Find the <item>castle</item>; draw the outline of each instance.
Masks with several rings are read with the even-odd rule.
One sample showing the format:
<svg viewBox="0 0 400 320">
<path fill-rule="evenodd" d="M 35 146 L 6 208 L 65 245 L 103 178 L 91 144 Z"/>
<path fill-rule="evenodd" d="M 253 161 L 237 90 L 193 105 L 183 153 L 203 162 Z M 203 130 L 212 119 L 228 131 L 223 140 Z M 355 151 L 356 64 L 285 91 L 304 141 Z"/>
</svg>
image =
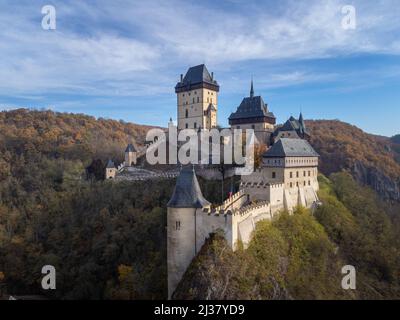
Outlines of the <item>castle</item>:
<svg viewBox="0 0 400 320">
<path fill-rule="evenodd" d="M 317 177 L 319 156 L 308 142 L 309 135 L 301 113 L 298 120 L 292 117 L 282 126 L 276 126 L 276 119 L 273 113 L 269 111 L 261 96 L 255 96 L 252 81 L 249 97 L 244 98 L 236 111 L 229 116 L 229 123 L 232 129 L 253 129 L 258 142 L 270 147 L 262 156 L 262 165 L 251 174 L 242 176 L 239 191 L 228 198 L 220 205 L 216 206 L 207 201 L 202 194 L 193 165 L 183 167 L 177 179 L 173 194 L 167 206 L 168 294 L 170 299 L 185 271 L 211 233 L 221 230 L 232 249 L 236 249 L 239 241 L 246 247 L 257 222 L 266 219 L 271 219 L 283 209 L 291 211 L 298 206 L 310 208 L 318 204 L 317 192 L 319 188 Z M 185 76 L 181 78 L 175 88 L 177 96 L 178 129 L 213 128 L 217 126 L 217 109 L 219 86 L 213 75 L 209 73 L 204 64 L 189 68 Z"/>
<path fill-rule="evenodd" d="M 140 179 L 149 179 L 153 177 L 164 177 L 169 178 L 178 176 L 173 194 L 167 206 L 167 235 L 168 295 L 170 299 L 189 265 L 211 233 L 221 230 L 231 248 L 235 250 L 240 242 L 246 248 L 258 221 L 272 218 L 282 210 L 292 211 L 297 206 L 312 208 L 319 204 L 317 193 L 319 186 L 317 178 L 319 156 L 308 142 L 310 136 L 301 113 L 298 120 L 291 116 L 283 125 L 276 125 L 276 118 L 262 98 L 255 95 L 252 80 L 249 96 L 244 98 L 235 112 L 228 118 L 231 129 L 253 129 L 256 142 L 269 148 L 262 156 L 262 162 L 259 168 L 254 169 L 251 174 L 241 176 L 240 188 L 237 193 L 230 195 L 221 205 L 214 205 L 204 198 L 197 179 L 195 169 L 192 165 L 185 166 L 175 174 L 156 174 L 136 167 L 137 160 L 143 152 L 143 148 L 140 152 L 130 143 L 125 151 L 125 161 L 117 167 L 110 159 L 106 166 L 106 179 L 114 179 L 125 172 L 139 172 Z M 181 75 L 175 89 L 177 96 L 177 126 L 176 130 L 191 129 L 217 129 L 218 94 L 220 87 L 213 74 L 203 64 L 189 68 L 185 76 Z M 169 130 L 174 126 L 170 119 Z"/>
</svg>

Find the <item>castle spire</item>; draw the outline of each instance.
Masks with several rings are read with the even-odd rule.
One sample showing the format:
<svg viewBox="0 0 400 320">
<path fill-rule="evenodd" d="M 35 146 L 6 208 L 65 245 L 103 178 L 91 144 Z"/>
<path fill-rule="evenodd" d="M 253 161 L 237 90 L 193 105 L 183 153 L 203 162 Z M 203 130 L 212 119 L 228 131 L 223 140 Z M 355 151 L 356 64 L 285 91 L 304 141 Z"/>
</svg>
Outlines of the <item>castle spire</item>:
<svg viewBox="0 0 400 320">
<path fill-rule="evenodd" d="M 254 97 L 254 90 L 253 83 L 253 79 L 252 77 L 251 83 L 250 96 L 251 98 Z"/>
</svg>

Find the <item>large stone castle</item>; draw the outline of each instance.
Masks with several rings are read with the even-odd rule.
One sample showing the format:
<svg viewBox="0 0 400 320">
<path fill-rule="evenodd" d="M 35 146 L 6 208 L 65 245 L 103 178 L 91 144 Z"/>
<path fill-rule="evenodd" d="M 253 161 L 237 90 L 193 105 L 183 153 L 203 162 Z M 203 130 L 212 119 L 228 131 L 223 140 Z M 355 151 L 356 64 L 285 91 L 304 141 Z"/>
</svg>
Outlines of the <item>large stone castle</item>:
<svg viewBox="0 0 400 320">
<path fill-rule="evenodd" d="M 276 125 L 276 119 L 261 96 L 255 96 L 252 80 L 249 96 L 244 98 L 235 112 L 229 116 L 230 129 L 253 129 L 256 143 L 266 146 L 267 150 L 262 156 L 262 164 L 248 175 L 242 175 L 238 192 L 232 194 L 220 205 L 212 204 L 203 197 L 196 175 L 195 167 L 191 165 L 182 167 L 180 171 L 176 168 L 169 172 L 158 172 L 136 166 L 138 159 L 146 154 L 146 148 L 139 149 L 132 144 L 128 145 L 125 151 L 125 159 L 118 167 L 110 160 L 106 168 L 106 179 L 122 179 L 127 176 L 132 180 L 145 180 L 155 178 L 177 178 L 175 189 L 168 204 L 167 223 L 168 277 L 168 295 L 171 297 L 187 268 L 211 233 L 221 230 L 231 248 L 235 250 L 240 242 L 246 248 L 258 221 L 272 218 L 282 210 L 292 211 L 297 205 L 312 209 L 319 203 L 317 193 L 319 187 L 317 178 L 319 156 L 308 142 L 310 136 L 301 113 L 298 120 L 291 116 L 283 125 Z M 175 89 L 177 96 L 177 126 L 171 120 L 167 128 L 179 131 L 185 129 L 217 129 L 218 94 L 220 87 L 213 74 L 208 71 L 204 64 L 189 68 L 185 76 L 181 75 Z M 216 179 L 213 169 L 197 166 L 197 174 L 201 174 L 204 179 Z"/>
<path fill-rule="evenodd" d="M 239 191 L 229 196 L 221 205 L 214 205 L 203 197 L 193 165 L 182 168 L 177 180 L 174 192 L 168 204 L 167 225 L 168 245 L 168 293 L 171 297 L 187 268 L 211 233 L 221 230 L 225 235 L 226 240 L 234 251 L 240 241 L 245 247 L 249 242 L 256 223 L 261 220 L 271 219 L 282 210 L 292 211 L 297 206 L 311 208 L 319 203 L 317 193 L 319 187 L 317 178 L 319 156 L 308 142 L 309 135 L 301 113 L 298 120 L 292 117 L 283 126 L 277 126 L 275 117 L 263 100 L 261 96 L 255 96 L 252 81 L 249 97 L 244 98 L 236 111 L 229 116 L 229 123 L 232 129 L 253 129 L 258 143 L 266 145 L 269 149 L 263 154 L 261 166 L 249 175 L 242 176 Z M 217 128 L 218 93 L 220 88 L 212 73 L 210 74 L 204 64 L 189 68 L 185 76 L 181 75 L 180 79 L 175 88 L 177 96 L 177 129 Z"/>
</svg>

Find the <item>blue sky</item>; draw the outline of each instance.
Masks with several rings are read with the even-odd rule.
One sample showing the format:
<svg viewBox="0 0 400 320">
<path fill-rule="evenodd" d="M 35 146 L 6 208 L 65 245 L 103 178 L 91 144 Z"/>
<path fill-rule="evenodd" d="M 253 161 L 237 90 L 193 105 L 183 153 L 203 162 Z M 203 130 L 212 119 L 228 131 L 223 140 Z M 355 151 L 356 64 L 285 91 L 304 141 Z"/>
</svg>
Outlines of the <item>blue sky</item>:
<svg viewBox="0 0 400 320">
<path fill-rule="evenodd" d="M 20 107 L 43 108 L 124 120 L 143 124 L 166 125 L 170 116 L 176 118 L 176 102 L 174 87 L 179 78 L 190 66 L 205 63 L 214 74 L 221 87 L 219 102 L 219 123 L 225 126 L 229 115 L 249 92 L 250 80 L 253 75 L 256 94 L 261 94 L 280 122 L 302 110 L 306 119 L 338 119 L 354 124 L 368 132 L 390 136 L 400 132 L 400 8 L 398 0 L 374 1 L 360 0 L 294 1 L 250 1 L 246 0 L 214 1 L 146 1 L 94 0 L 78 1 L 0 0 L 0 109 L 4 110 Z M 57 14 L 57 29 L 45 31 L 41 26 L 41 7 L 51 4 L 55 6 Z M 341 10 L 344 5 L 353 5 L 356 10 L 357 25 L 355 30 L 344 30 L 341 24 L 343 16 Z"/>
</svg>

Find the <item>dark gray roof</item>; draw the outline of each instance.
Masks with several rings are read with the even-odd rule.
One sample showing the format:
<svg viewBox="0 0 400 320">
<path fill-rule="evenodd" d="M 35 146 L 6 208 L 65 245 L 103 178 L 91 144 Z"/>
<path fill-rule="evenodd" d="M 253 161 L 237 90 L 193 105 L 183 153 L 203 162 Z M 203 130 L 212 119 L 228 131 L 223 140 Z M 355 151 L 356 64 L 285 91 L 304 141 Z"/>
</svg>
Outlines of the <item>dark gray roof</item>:
<svg viewBox="0 0 400 320">
<path fill-rule="evenodd" d="M 205 206 L 211 204 L 203 197 L 194 169 L 190 166 L 182 168 L 179 176 L 178 176 L 174 192 L 167 206 L 171 208 L 201 208 Z"/>
<path fill-rule="evenodd" d="M 247 97 L 243 99 L 240 105 L 235 112 L 230 115 L 229 120 L 248 118 L 261 117 L 266 117 L 275 118 L 274 114 L 268 111 L 267 105 L 264 102 L 261 96 L 253 96 L 251 97 Z"/>
<path fill-rule="evenodd" d="M 111 160 L 109 160 L 107 164 L 106 168 L 115 168 L 115 165 L 113 161 Z"/>
<path fill-rule="evenodd" d="M 213 78 L 204 64 L 203 64 L 192 67 L 190 67 L 187 72 L 182 81 L 177 84 L 177 88 L 178 87 L 190 86 L 198 84 L 207 83 L 218 87 L 218 83 Z"/>
<path fill-rule="evenodd" d="M 312 146 L 306 140 L 300 139 L 281 138 L 268 150 L 263 154 L 263 157 L 319 157 L 318 153 L 314 150 Z"/>
<path fill-rule="evenodd" d="M 126 148 L 125 152 L 136 152 L 136 150 L 134 146 L 132 145 L 134 144 L 128 144 L 127 148 Z"/>
<path fill-rule="evenodd" d="M 305 126 L 304 120 L 302 114 L 300 114 L 299 120 L 296 119 L 292 116 L 281 126 L 277 128 L 274 134 L 276 136 L 277 136 L 279 132 L 286 131 L 295 131 L 299 134 L 304 134 L 302 133 L 308 134 L 308 132 Z"/>
</svg>

